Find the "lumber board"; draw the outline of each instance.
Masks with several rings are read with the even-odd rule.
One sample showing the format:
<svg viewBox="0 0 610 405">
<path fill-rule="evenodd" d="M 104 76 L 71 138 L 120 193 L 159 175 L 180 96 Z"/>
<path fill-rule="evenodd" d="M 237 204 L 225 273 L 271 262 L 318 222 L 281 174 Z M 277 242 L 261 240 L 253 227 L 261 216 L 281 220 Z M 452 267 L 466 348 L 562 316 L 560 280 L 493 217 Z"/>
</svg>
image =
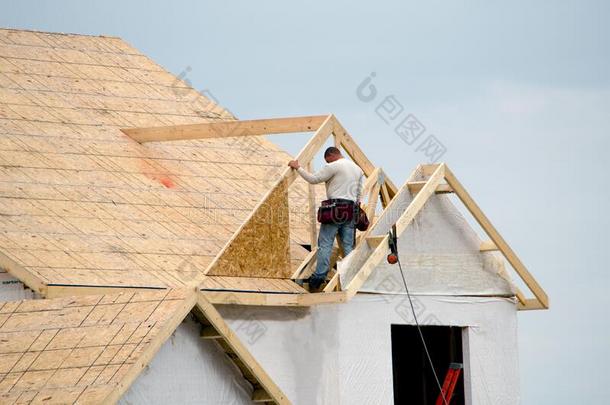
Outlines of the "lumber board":
<svg viewBox="0 0 610 405">
<path fill-rule="evenodd" d="M 310 236 L 310 244 L 312 248 L 317 245 L 317 221 L 316 204 L 316 200 L 315 185 L 311 184 L 308 184 L 308 202 L 309 218 L 310 222 L 309 226 Z M 306 166 L 306 170 L 311 173 L 313 172 L 313 166 L 312 162 L 308 162 Z"/>
<path fill-rule="evenodd" d="M 401 235 L 407 227 L 421 210 L 426 202 L 434 192 L 438 184 L 443 178 L 445 166 L 440 164 L 427 182 L 427 183 L 415 197 L 396 221 L 396 226 L 397 234 Z M 346 287 L 348 293 L 348 297 L 353 297 L 362 286 L 376 266 L 386 257 L 388 249 L 388 244 L 389 236 L 384 234 L 383 238 L 376 238 L 374 243 L 378 243 L 356 274 L 349 282 Z M 405 192 L 408 187 L 406 183 L 398 193 Z M 385 209 L 391 209 L 391 204 Z"/>
<path fill-rule="evenodd" d="M 290 278 L 294 280 L 303 278 L 301 276 L 304 271 L 312 262 L 316 256 L 317 254 L 318 247 L 316 245 L 316 247 L 312 249 L 296 270 L 292 275 Z"/>
<path fill-rule="evenodd" d="M 339 272 L 335 272 L 335 273 L 329 281 L 325 287 L 323 291 L 327 293 L 334 291 L 340 291 L 341 289 Z"/>
<path fill-rule="evenodd" d="M 191 140 L 198 139 L 264 135 L 309 132 L 317 130 L 328 116 L 311 116 L 267 119 L 226 121 L 168 126 L 141 128 L 127 128 L 121 130 L 127 135 L 139 143 L 166 141 Z"/>
<path fill-rule="evenodd" d="M 264 370 L 231 329 L 218 312 L 211 302 L 207 299 L 205 294 L 199 293 L 197 301 L 197 307 L 202 311 L 209 322 L 222 337 L 247 368 L 256 378 L 260 384 L 278 405 L 289 404 L 291 403 L 287 397 Z"/>
<path fill-rule="evenodd" d="M 443 179 L 445 172 L 445 164 L 440 164 L 430 177 L 420 191 L 414 198 L 397 222 L 396 225 L 397 234 L 402 234 L 406 228 L 413 220 L 423 207 L 430 197 L 430 196 L 434 194 L 439 184 Z"/>
<path fill-rule="evenodd" d="M 347 302 L 347 295 L 345 291 L 338 292 L 334 292 L 298 294 L 272 293 L 223 292 L 214 291 L 201 291 L 211 303 L 227 305 L 229 304 L 261 306 L 277 306 L 306 307 L 316 305 L 334 303 L 342 303 Z"/>
<path fill-rule="evenodd" d="M 377 166 L 366 178 L 362 187 L 361 195 L 368 195 L 371 189 L 375 186 L 381 183 L 381 177 L 383 177 L 382 170 Z"/>
<path fill-rule="evenodd" d="M 389 189 L 388 191 L 388 187 L 385 183 L 381 185 L 381 190 L 382 204 L 384 207 L 388 207 L 391 203 L 392 198 L 390 196 Z"/>
<path fill-rule="evenodd" d="M 375 217 L 377 205 L 381 189 L 381 184 L 375 184 L 370 190 L 365 211 L 370 223 L 373 223 Z"/>
<path fill-rule="evenodd" d="M 40 278 L 34 276 L 22 266 L 14 260 L 2 252 L 0 252 L 0 268 L 4 269 L 9 273 L 23 282 L 27 286 L 31 289 L 43 295 L 47 295 L 47 287 L 45 283 L 40 280 Z"/>
<path fill-rule="evenodd" d="M 376 266 L 386 257 L 388 249 L 388 244 L 389 236 L 386 235 L 372 252 L 365 262 L 358 271 L 354 278 L 349 283 L 345 288 L 349 299 L 355 296 L 361 286 L 362 286 Z"/>
<path fill-rule="evenodd" d="M 525 299 L 524 303 L 519 302 L 518 307 L 517 305 L 518 310 L 544 310 L 549 308 L 545 306 L 537 299 Z"/>
<path fill-rule="evenodd" d="M 410 181 L 412 182 L 408 182 L 408 186 L 412 194 L 417 194 L 426 183 L 426 181 Z M 436 189 L 435 192 L 437 194 L 441 194 L 452 193 L 453 191 L 449 185 L 447 184 L 439 184 Z"/>
</svg>

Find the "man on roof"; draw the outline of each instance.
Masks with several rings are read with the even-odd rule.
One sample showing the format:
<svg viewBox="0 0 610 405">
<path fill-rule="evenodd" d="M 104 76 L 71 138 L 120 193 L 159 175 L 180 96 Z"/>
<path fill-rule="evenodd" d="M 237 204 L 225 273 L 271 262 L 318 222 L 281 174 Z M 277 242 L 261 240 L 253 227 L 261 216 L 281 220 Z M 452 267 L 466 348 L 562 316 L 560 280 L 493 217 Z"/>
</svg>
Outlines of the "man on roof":
<svg viewBox="0 0 610 405">
<path fill-rule="evenodd" d="M 327 200 L 323 201 L 318 212 L 318 220 L 321 224 L 318 239 L 318 246 L 316 270 L 309 279 L 309 286 L 310 292 L 320 292 L 330 269 L 330 259 L 334 240 L 338 233 L 345 258 L 353 249 L 355 238 L 355 211 L 358 206 L 362 186 L 363 174 L 362 170 L 349 159 L 345 159 L 337 147 L 328 147 L 323 155 L 327 164 L 317 172 L 312 174 L 303 169 L 297 160 L 292 160 L 288 164 L 291 168 L 297 171 L 302 178 L 311 184 L 325 183 Z"/>
</svg>

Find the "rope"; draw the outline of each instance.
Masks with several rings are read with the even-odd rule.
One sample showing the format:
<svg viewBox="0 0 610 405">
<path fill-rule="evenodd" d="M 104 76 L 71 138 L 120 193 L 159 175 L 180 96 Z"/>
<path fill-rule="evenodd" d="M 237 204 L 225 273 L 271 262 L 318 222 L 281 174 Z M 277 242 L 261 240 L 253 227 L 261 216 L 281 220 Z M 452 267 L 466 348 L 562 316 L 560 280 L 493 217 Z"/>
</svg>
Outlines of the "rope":
<svg viewBox="0 0 610 405">
<path fill-rule="evenodd" d="M 413 315 L 421 341 L 423 345 L 427 358 L 435 379 L 438 388 L 441 396 L 443 400 L 444 405 L 449 405 L 441 386 L 440 381 L 437 375 L 433 365 L 432 360 L 430 355 L 420 326 L 409 290 L 406 281 L 402 268 L 400 260 L 398 253 L 396 256 L 398 260 L 397 261 L 399 266 L 400 272 L 404 285 Z"/>
</svg>

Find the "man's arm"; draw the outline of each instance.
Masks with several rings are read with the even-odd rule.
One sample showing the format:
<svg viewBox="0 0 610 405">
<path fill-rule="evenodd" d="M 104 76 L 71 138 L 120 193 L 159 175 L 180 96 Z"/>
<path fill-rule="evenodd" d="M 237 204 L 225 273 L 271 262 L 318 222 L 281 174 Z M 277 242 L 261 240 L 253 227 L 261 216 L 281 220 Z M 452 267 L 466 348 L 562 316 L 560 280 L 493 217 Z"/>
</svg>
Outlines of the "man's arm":
<svg viewBox="0 0 610 405">
<path fill-rule="evenodd" d="M 304 180 L 311 184 L 316 184 L 328 181 L 335 173 L 330 165 L 326 165 L 320 169 L 320 170 L 313 174 L 308 172 L 299 165 L 298 161 L 290 161 L 288 165 L 292 168 L 295 169 Z"/>
</svg>

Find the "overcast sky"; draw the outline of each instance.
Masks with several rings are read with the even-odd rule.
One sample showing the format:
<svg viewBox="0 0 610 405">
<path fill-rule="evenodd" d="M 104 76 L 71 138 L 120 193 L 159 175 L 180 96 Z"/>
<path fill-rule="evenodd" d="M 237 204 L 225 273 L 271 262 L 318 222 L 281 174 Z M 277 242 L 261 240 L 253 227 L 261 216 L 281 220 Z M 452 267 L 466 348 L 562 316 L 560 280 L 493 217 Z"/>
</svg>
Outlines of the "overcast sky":
<svg viewBox="0 0 610 405">
<path fill-rule="evenodd" d="M 552 310 L 519 313 L 520 355 L 523 405 L 607 403 L 610 391 L 609 251 L 608 235 L 610 116 L 610 1 L 411 2 L 407 1 L 344 2 L 312 1 L 299 5 L 284 1 L 171 1 L 164 5 L 149 1 L 26 1 L 3 1 L 0 26 L 16 28 L 120 36 L 175 74 L 183 73 L 196 89 L 208 91 L 240 118 L 335 113 L 376 164 L 383 166 L 396 183 L 402 183 L 415 165 L 429 159 L 418 145 L 433 138 L 447 150 L 440 159 L 446 161 L 549 294 Z M 416 142 L 407 145 L 374 110 L 389 95 L 404 108 L 398 119 L 411 114 L 427 129 Z M 359 84 L 372 73 L 377 96 L 368 102 L 356 96 Z M 298 146 L 284 137 L 283 145 L 293 152 Z"/>
</svg>

